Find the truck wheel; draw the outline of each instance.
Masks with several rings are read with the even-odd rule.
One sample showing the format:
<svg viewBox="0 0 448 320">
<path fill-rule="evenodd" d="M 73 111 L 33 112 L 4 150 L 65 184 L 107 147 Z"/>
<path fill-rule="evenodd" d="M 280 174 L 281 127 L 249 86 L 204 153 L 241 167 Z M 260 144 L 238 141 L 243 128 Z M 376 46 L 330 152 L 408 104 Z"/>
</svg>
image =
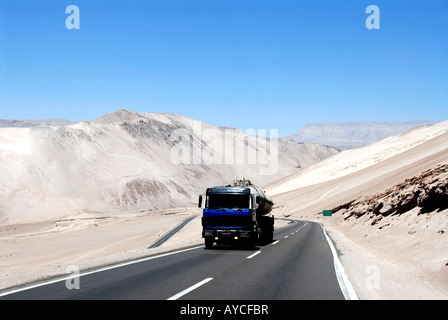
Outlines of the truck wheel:
<svg viewBox="0 0 448 320">
<path fill-rule="evenodd" d="M 251 237 L 247 240 L 247 244 L 248 248 L 252 249 L 256 246 L 257 242 L 257 239 L 255 237 Z"/>
<path fill-rule="evenodd" d="M 211 249 L 213 246 L 213 240 L 208 238 L 206 238 L 205 241 L 205 245 L 206 249 Z"/>
<path fill-rule="evenodd" d="M 274 232 L 273 228 L 270 228 L 269 232 L 268 243 L 274 242 L 273 241 L 273 230 Z"/>
</svg>

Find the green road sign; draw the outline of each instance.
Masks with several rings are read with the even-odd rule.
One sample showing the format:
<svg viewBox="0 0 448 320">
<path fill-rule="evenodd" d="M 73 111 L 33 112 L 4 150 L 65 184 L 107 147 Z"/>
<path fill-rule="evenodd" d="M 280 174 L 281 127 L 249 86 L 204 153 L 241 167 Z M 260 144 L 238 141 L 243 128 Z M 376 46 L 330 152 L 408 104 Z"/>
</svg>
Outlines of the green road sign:
<svg viewBox="0 0 448 320">
<path fill-rule="evenodd" d="M 323 210 L 323 216 L 332 216 L 332 210 Z"/>
</svg>

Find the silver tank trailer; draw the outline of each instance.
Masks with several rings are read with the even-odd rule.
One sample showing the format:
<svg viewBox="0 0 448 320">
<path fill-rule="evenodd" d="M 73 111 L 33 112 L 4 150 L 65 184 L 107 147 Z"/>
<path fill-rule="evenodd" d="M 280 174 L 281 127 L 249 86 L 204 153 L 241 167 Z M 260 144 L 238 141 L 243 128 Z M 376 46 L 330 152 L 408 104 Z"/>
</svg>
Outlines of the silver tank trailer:
<svg viewBox="0 0 448 320">
<path fill-rule="evenodd" d="M 252 186 L 248 186 L 251 190 L 251 194 L 252 194 L 256 195 L 258 204 L 258 208 L 256 210 L 256 214 L 259 215 L 265 215 L 269 214 L 272 210 L 274 204 L 271 198 L 261 190 L 259 188 Z"/>
<path fill-rule="evenodd" d="M 258 207 L 256 210 L 256 214 L 259 215 L 265 215 L 269 214 L 272 210 L 274 204 L 271 197 L 266 194 L 260 189 L 252 184 L 249 180 L 242 178 L 244 179 L 238 180 L 235 179 L 233 186 L 234 184 L 235 188 L 237 186 L 247 187 L 251 189 L 251 194 L 256 195 L 257 203 Z"/>
</svg>

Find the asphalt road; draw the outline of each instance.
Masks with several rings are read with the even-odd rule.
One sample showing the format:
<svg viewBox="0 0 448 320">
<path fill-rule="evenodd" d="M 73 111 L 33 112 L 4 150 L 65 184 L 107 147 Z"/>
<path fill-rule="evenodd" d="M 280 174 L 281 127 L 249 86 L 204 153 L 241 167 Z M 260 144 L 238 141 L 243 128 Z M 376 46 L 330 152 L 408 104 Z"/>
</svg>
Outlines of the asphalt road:
<svg viewBox="0 0 448 320">
<path fill-rule="evenodd" d="M 160 300 L 291 300 L 311 299 L 322 300 L 327 299 L 336 300 L 349 298 L 341 284 L 339 273 L 335 271 L 334 257 L 321 225 L 313 222 L 296 221 L 283 228 L 275 231 L 273 243 L 250 249 L 221 246 L 208 250 L 201 246 L 151 257 L 138 262 L 110 268 L 100 271 L 81 273 L 80 277 L 72 279 L 62 279 L 46 285 L 41 284 L 36 287 L 1 296 L 2 300 L 50 300 L 54 299 L 111 300 L 143 299 Z"/>
</svg>

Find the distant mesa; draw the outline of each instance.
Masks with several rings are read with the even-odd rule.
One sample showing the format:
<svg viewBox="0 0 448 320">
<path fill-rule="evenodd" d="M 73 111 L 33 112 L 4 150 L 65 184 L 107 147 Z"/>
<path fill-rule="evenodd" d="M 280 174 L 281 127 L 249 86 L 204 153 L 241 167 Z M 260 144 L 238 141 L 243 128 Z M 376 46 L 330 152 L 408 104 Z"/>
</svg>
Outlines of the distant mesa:
<svg viewBox="0 0 448 320">
<path fill-rule="evenodd" d="M 77 122 L 74 122 L 66 119 L 60 118 L 56 118 L 52 119 L 45 119 L 39 120 L 25 119 L 21 120 L 5 119 L 0 119 L 0 127 L 24 127 L 47 126 L 64 126 L 73 124 Z"/>
<path fill-rule="evenodd" d="M 342 122 L 312 123 L 308 124 L 295 133 L 289 134 L 283 138 L 288 139 L 298 142 L 312 142 L 332 146 L 341 150 L 348 149 L 358 148 L 391 136 L 402 134 L 414 128 L 422 126 L 431 125 L 438 122 L 429 120 L 415 120 L 411 121 L 383 122 L 366 121 L 354 122 Z"/>
</svg>

